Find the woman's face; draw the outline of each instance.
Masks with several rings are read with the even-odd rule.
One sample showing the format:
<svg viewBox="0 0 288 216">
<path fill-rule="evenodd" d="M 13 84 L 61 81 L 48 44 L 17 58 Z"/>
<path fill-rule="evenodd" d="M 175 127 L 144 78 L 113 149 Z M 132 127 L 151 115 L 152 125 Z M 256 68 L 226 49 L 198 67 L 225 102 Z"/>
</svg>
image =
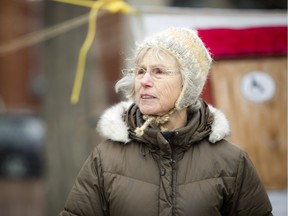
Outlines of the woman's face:
<svg viewBox="0 0 288 216">
<path fill-rule="evenodd" d="M 182 79 L 176 59 L 172 56 L 161 51 L 156 53 L 150 50 L 146 54 L 135 70 L 136 75 L 135 80 L 135 101 L 138 106 L 143 114 L 148 115 L 156 115 L 160 116 L 165 114 L 169 112 L 174 106 L 179 96 L 182 89 Z"/>
</svg>

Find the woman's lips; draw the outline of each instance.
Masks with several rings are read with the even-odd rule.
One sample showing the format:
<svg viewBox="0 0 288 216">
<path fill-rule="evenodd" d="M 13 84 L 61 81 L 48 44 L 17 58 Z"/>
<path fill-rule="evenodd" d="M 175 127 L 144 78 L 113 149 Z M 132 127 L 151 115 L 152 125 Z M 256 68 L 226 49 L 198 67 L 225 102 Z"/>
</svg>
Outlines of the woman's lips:
<svg viewBox="0 0 288 216">
<path fill-rule="evenodd" d="M 154 99 L 156 97 L 148 96 L 141 96 L 141 99 Z"/>
<path fill-rule="evenodd" d="M 141 99 L 155 99 L 155 97 L 151 95 L 147 94 L 141 94 L 140 98 L 141 96 Z"/>
</svg>

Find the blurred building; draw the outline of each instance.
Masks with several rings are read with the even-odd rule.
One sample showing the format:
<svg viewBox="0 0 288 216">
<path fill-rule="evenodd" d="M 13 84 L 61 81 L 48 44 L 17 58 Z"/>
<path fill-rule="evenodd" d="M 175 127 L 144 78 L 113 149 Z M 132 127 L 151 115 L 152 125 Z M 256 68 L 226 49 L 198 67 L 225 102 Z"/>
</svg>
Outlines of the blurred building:
<svg viewBox="0 0 288 216">
<path fill-rule="evenodd" d="M 100 115 L 106 107 L 120 100 L 122 96 L 114 94 L 114 83 L 121 75 L 124 60 L 136 41 L 165 27 L 175 25 L 197 28 L 202 36 L 209 40 L 208 31 L 217 28 L 233 29 L 242 30 L 260 27 L 287 27 L 287 2 L 280 0 L 269 1 L 251 0 L 180 1 L 166 0 L 142 1 L 131 0 L 127 2 L 139 10 L 137 15 L 129 15 L 100 13 L 97 20 L 97 31 L 95 39 L 87 57 L 85 74 L 78 105 L 71 105 L 70 100 L 80 48 L 86 37 L 89 9 L 57 2 L 37 0 L 1 0 L 0 6 L 0 116 L 37 116 L 46 124 L 46 138 L 43 147 L 45 151 L 44 176 L 33 178 L 27 181 L 0 178 L 0 213 L 4 212 L 5 216 L 24 215 L 56 215 L 61 208 L 77 174 L 87 155 L 100 139 L 95 133 L 95 126 Z M 287 183 L 287 124 L 280 119 L 287 114 L 285 110 L 285 92 L 287 92 L 287 49 L 285 53 L 274 53 L 241 55 L 227 56 L 220 55 L 215 58 L 214 76 L 209 79 L 203 97 L 211 103 L 225 111 L 232 120 L 232 126 L 240 131 L 259 129 L 250 136 L 242 147 L 249 151 L 267 188 L 283 188 Z M 256 104 L 246 99 L 238 88 L 241 79 L 245 74 L 257 70 L 269 75 L 275 82 L 277 91 L 268 103 Z M 243 133 L 233 133 L 233 142 L 243 142 Z M 253 119 L 253 124 L 245 128 L 245 119 Z M 19 171 L 19 159 L 10 166 Z M 250 116 L 246 112 L 252 109 L 257 110 Z M 225 96 L 223 98 L 223 88 L 227 88 Z M 241 101 L 241 106 L 235 105 Z M 225 43 L 223 37 L 220 42 Z M 259 143 L 256 139 L 264 141 Z M 236 113 L 230 112 L 237 109 Z"/>
<path fill-rule="evenodd" d="M 248 9 L 281 9 L 286 10 L 287 8 L 287 1 L 283 0 L 270 0 L 266 1 L 256 0 L 216 0 L 212 2 L 213 1 L 205 0 L 170 0 L 169 3 L 171 6 L 188 7 L 195 7 L 222 8 L 227 8 Z"/>
</svg>

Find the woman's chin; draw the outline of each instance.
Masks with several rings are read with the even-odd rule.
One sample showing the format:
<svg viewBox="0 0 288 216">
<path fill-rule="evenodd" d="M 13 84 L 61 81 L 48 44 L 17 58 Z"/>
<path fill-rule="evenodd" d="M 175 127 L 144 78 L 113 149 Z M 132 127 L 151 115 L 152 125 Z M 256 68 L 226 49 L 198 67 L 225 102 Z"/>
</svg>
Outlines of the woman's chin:
<svg viewBox="0 0 288 216">
<path fill-rule="evenodd" d="M 156 115 L 158 114 L 153 111 L 149 110 L 144 110 L 146 109 L 142 110 L 140 108 L 141 113 L 144 115 Z"/>
<path fill-rule="evenodd" d="M 145 115 L 159 116 L 163 116 L 161 115 L 165 114 L 165 111 L 157 109 L 156 107 L 151 107 L 145 106 L 141 107 L 141 106 L 139 107 L 142 114 Z"/>
<path fill-rule="evenodd" d="M 157 110 L 152 106 L 141 106 L 139 107 L 142 114 L 147 115 L 157 115 Z"/>
</svg>

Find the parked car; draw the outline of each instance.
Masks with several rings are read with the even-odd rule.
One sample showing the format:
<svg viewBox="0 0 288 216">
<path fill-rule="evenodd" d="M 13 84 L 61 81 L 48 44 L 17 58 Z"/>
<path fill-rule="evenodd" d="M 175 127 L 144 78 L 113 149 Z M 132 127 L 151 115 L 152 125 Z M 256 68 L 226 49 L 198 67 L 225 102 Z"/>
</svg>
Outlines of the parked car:
<svg viewBox="0 0 288 216">
<path fill-rule="evenodd" d="M 10 114 L 8 115 L 0 115 L 0 177 L 5 178 L 19 178 L 40 177 L 43 172 L 44 157 L 43 159 L 43 148 L 45 133 L 45 128 L 44 121 L 40 117 L 32 115 L 14 114 Z"/>
</svg>

